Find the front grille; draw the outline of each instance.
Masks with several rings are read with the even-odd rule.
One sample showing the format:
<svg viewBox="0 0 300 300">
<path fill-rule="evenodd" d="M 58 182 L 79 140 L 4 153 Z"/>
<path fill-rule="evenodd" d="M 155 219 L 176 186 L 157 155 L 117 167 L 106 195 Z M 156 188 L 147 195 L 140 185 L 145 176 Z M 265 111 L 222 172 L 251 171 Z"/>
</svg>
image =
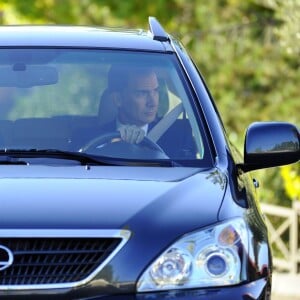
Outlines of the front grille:
<svg viewBox="0 0 300 300">
<path fill-rule="evenodd" d="M 116 249 L 122 240 L 120 237 L 89 238 L 67 237 L 58 237 L 42 238 L 38 237 L 32 238 L 0 238 L 0 245 L 5 247 L 11 251 L 13 255 L 13 261 L 12 265 L 5 269 L 0 271 L 0 290 L 2 286 L 28 286 L 59 284 L 68 284 L 82 281 L 89 277 Z"/>
</svg>

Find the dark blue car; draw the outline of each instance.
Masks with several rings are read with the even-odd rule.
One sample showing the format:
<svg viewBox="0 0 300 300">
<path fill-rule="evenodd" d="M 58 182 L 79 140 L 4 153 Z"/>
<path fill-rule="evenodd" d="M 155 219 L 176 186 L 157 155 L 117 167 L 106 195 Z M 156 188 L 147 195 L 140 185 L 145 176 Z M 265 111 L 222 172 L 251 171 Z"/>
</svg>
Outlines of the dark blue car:
<svg viewBox="0 0 300 300">
<path fill-rule="evenodd" d="M 294 125 L 282 122 L 259 122 L 251 124 L 246 131 L 243 158 L 229 141 L 212 98 L 197 68 L 180 43 L 166 32 L 155 18 L 149 17 L 149 30 L 128 30 L 73 26 L 0 26 L 0 299 L 35 299 L 144 300 L 157 299 L 206 300 L 271 299 L 272 259 L 267 230 L 256 195 L 256 186 L 249 171 L 292 163 L 299 161 L 300 146 L 299 131 Z"/>
</svg>

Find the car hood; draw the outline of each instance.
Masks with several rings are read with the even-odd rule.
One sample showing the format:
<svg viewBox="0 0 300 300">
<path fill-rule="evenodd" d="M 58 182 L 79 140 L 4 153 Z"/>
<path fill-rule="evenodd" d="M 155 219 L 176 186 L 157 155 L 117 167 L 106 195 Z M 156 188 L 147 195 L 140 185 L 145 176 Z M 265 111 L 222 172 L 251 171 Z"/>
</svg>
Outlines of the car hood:
<svg viewBox="0 0 300 300">
<path fill-rule="evenodd" d="M 34 166 L 1 166 L 0 171 L 0 228 L 62 228 L 74 229 L 78 228 L 95 229 L 112 229 L 129 228 L 133 230 L 139 230 L 142 221 L 143 226 L 147 226 L 164 228 L 177 231 L 181 227 L 180 231 L 185 232 L 215 222 L 220 205 L 223 198 L 225 186 L 225 178 L 217 169 L 204 171 L 196 168 L 171 168 L 102 166 L 89 168 L 78 166 L 67 167 L 47 166 Z M 178 226 L 173 227 L 175 219 Z"/>
</svg>

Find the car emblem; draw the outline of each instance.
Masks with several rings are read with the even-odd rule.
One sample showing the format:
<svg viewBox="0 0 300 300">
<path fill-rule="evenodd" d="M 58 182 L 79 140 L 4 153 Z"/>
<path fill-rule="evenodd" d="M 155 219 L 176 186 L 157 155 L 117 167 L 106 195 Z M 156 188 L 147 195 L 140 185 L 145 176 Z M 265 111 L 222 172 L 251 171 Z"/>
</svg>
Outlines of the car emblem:
<svg viewBox="0 0 300 300">
<path fill-rule="evenodd" d="M 0 271 L 7 269 L 8 267 L 12 265 L 14 257 L 12 251 L 6 247 L 2 245 L 0 245 Z"/>
</svg>

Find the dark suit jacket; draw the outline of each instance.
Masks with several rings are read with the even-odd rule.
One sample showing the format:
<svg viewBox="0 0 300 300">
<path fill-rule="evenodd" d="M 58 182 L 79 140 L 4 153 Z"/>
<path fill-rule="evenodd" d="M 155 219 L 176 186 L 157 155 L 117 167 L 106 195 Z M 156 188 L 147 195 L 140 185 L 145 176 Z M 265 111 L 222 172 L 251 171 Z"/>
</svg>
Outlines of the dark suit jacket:
<svg viewBox="0 0 300 300">
<path fill-rule="evenodd" d="M 165 152 L 170 158 L 175 159 L 192 159 L 196 158 L 196 148 L 195 143 L 192 136 L 192 131 L 188 120 L 184 119 L 178 119 L 161 137 L 157 142 L 157 143 Z M 71 147 L 73 151 L 78 151 L 82 147 L 95 138 L 107 133 L 116 131 L 116 125 L 115 121 L 106 124 L 102 126 L 96 126 L 80 130 L 74 133 L 72 140 Z M 149 131 L 158 123 L 159 119 L 149 124 L 148 131 Z"/>
</svg>

